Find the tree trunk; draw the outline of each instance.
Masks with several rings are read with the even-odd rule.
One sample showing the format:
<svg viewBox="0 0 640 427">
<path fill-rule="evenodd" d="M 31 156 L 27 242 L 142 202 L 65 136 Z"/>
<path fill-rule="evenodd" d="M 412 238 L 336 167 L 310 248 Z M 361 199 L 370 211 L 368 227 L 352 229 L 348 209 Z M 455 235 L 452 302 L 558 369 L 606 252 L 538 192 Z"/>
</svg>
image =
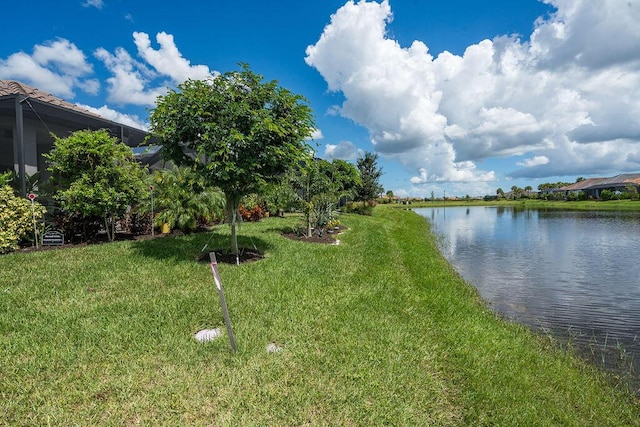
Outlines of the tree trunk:
<svg viewBox="0 0 640 427">
<path fill-rule="evenodd" d="M 311 202 L 309 202 L 306 208 L 306 216 L 307 230 L 306 237 L 308 238 L 312 237 L 312 217 L 311 219 L 312 213 L 312 206 Z"/>
<path fill-rule="evenodd" d="M 107 212 L 105 212 L 104 217 L 105 231 L 106 229 L 107 239 L 108 241 L 112 241 L 111 236 L 110 229 L 109 225 Z"/>
<path fill-rule="evenodd" d="M 230 222 L 231 232 L 231 253 L 237 255 L 239 251 L 237 240 L 236 228 L 238 216 L 238 211 L 240 200 L 240 196 L 232 194 L 225 194 L 226 199 L 226 203 L 225 208 L 227 212 L 228 221 Z"/>
</svg>

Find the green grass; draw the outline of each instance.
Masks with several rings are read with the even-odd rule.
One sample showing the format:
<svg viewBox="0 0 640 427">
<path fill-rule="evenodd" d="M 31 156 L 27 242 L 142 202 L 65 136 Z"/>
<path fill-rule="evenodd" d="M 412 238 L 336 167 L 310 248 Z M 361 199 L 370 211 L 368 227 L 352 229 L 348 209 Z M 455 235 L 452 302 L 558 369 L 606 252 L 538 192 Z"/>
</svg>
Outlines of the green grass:
<svg viewBox="0 0 640 427">
<path fill-rule="evenodd" d="M 292 241 L 280 236 L 280 231 L 294 224 L 297 218 L 274 218 L 241 226 L 241 246 L 255 245 L 267 253 L 264 260 L 239 266 L 219 265 L 239 351 L 233 356 L 226 336 L 205 345 L 193 340 L 193 334 L 203 327 L 225 327 L 209 266 L 195 261 L 203 246 L 226 246 L 229 229 L 220 226 L 214 233 L 136 242 L 125 242 L 46 252 L 12 254 L 0 257 L 0 425 L 422 425 L 639 425 L 640 406 L 634 397 L 617 388 L 606 376 L 566 352 L 547 338 L 539 337 L 492 314 L 478 296 L 441 257 L 425 219 L 410 212 L 379 207 L 372 217 L 342 215 L 341 220 L 348 228 L 337 247 Z M 266 353 L 270 341 L 284 347 L 280 353 Z"/>
</svg>

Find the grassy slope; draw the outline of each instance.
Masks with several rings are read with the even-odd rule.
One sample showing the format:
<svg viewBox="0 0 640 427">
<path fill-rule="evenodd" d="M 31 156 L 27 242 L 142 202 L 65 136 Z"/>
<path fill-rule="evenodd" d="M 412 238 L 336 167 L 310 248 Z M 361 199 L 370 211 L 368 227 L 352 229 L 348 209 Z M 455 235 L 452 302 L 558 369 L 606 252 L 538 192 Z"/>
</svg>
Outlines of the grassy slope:
<svg viewBox="0 0 640 427">
<path fill-rule="evenodd" d="M 350 227 L 337 247 L 289 241 L 278 234 L 296 219 L 272 219 L 242 226 L 243 245 L 254 244 L 268 252 L 265 260 L 240 266 L 219 266 L 238 343 L 238 355 L 232 356 L 226 337 L 208 344 L 197 343 L 191 335 L 203 327 L 224 326 L 209 266 L 193 261 L 211 235 L 196 235 L 0 257 L 0 424 L 19 425 L 123 424 L 190 425 L 382 425 L 638 425 L 639 404 L 611 388 L 600 374 L 559 350 L 546 339 L 536 337 L 517 325 L 506 324 L 489 312 L 472 289 L 460 279 L 439 254 L 424 218 L 406 211 L 377 208 L 374 217 L 343 216 L 343 223 Z M 208 246 L 223 246 L 229 231 L 220 227 Z M 264 348 L 273 340 L 285 349 L 269 355 Z"/>
</svg>

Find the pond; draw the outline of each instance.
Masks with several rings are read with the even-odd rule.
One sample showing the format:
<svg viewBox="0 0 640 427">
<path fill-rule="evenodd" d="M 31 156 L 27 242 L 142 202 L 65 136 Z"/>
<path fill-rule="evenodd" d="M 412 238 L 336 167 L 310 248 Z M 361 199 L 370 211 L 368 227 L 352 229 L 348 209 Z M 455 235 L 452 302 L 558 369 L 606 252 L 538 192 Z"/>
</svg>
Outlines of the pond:
<svg viewBox="0 0 640 427">
<path fill-rule="evenodd" d="M 440 250 L 467 282 L 476 287 L 483 298 L 494 310 L 505 317 L 570 343 L 584 356 L 603 368 L 629 377 L 637 387 L 640 369 L 640 213 L 628 212 L 535 210 L 507 207 L 440 207 L 414 209 L 417 213 L 427 218 L 439 240 Z"/>
</svg>

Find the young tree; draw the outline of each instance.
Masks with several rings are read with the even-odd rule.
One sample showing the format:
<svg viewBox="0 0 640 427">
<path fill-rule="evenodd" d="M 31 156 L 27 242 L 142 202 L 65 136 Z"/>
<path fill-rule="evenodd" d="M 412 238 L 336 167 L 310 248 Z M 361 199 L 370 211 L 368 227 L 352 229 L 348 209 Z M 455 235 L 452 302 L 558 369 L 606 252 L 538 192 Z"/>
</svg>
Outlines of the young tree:
<svg viewBox="0 0 640 427">
<path fill-rule="evenodd" d="M 81 218 L 102 217 L 109 241 L 114 239 L 116 218 L 122 216 L 133 202 L 148 196 L 148 190 L 144 182 L 144 171 L 134 159 L 131 149 L 104 130 L 92 131 L 84 130 L 75 132 L 65 138 L 55 137 L 54 148 L 50 153 L 44 155 L 48 162 L 48 169 L 51 173 L 50 183 L 56 190 L 54 197 L 60 204 L 63 211 L 70 215 L 77 213 Z"/>
<path fill-rule="evenodd" d="M 326 217 L 327 212 L 333 213 L 341 198 L 346 197 L 353 199 L 353 192 L 356 185 L 359 181 L 358 171 L 354 165 L 343 160 L 335 159 L 331 162 L 317 158 L 312 158 L 310 154 L 305 162 L 301 162 L 298 168 L 291 170 L 280 183 L 267 187 L 267 204 L 275 209 L 292 208 L 302 209 L 305 216 L 306 232 L 307 238 L 312 236 L 312 227 L 316 226 L 316 232 L 322 220 L 319 216 Z"/>
<path fill-rule="evenodd" d="M 356 188 L 361 182 L 358 169 L 352 163 L 339 159 L 333 159 L 331 163 L 331 180 L 335 183 L 337 195 L 339 199 L 345 197 L 353 199 L 355 195 Z"/>
<path fill-rule="evenodd" d="M 290 211 L 298 208 L 300 197 L 295 188 L 295 183 L 298 179 L 297 175 L 298 171 L 291 170 L 279 182 L 273 183 L 265 186 L 263 190 L 264 201 L 267 209 L 271 215 L 283 216 L 285 211 Z"/>
<path fill-rule="evenodd" d="M 306 237 L 312 237 L 312 227 L 323 224 L 316 224 L 315 217 L 315 213 L 325 210 L 331 211 L 339 197 L 336 191 L 337 187 L 331 176 L 333 171 L 332 164 L 323 159 L 313 158 L 306 163 L 305 167 L 300 170 L 295 181 L 296 188 L 301 196 L 301 200 L 305 217 L 306 227 Z"/>
<path fill-rule="evenodd" d="M 368 203 L 376 198 L 383 190 L 382 186 L 380 185 L 379 180 L 382 174 L 382 168 L 377 167 L 378 153 L 365 152 L 363 156 L 359 156 L 357 160 L 357 166 L 360 177 L 360 182 L 356 188 L 356 200 L 369 204 Z"/>
<path fill-rule="evenodd" d="M 242 197 L 259 191 L 265 184 L 277 181 L 307 153 L 310 147 L 305 142 L 315 128 L 311 110 L 304 98 L 280 87 L 276 81 L 263 82 L 263 77 L 252 72 L 247 65 L 243 64 L 240 71 L 233 71 L 203 80 L 188 80 L 166 95 L 158 97 L 156 108 L 152 110 L 150 118 L 151 130 L 158 137 L 166 155 L 179 165 L 191 166 L 203 176 L 208 185 L 219 187 L 225 194 L 225 204 L 231 227 L 231 253 L 238 253 L 236 230 L 237 211 Z"/>
</svg>

